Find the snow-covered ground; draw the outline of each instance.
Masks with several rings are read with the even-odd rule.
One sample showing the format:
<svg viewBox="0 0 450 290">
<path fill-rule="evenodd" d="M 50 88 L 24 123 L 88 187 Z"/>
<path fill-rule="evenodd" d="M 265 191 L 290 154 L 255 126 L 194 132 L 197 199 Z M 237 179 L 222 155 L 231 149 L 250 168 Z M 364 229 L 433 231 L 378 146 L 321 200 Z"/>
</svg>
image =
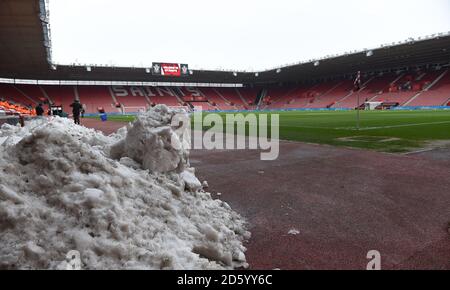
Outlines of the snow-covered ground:
<svg viewBox="0 0 450 290">
<path fill-rule="evenodd" d="M 212 199 L 210 193 L 204 192 L 200 181 L 196 178 L 194 169 L 189 166 L 189 153 L 185 146 L 173 147 L 171 139 L 182 145 L 186 142 L 170 126 L 171 120 L 176 113 L 165 106 L 157 106 L 142 115 L 131 125 L 110 136 L 105 136 L 100 132 L 73 124 L 71 120 L 60 118 L 35 120 L 28 122 L 24 128 L 4 124 L 0 131 L 0 269 L 56 269 L 66 268 L 66 255 L 71 251 L 79 251 L 82 269 L 228 269 L 247 266 L 242 242 L 250 236 L 245 227 L 245 221 L 224 202 Z"/>
</svg>

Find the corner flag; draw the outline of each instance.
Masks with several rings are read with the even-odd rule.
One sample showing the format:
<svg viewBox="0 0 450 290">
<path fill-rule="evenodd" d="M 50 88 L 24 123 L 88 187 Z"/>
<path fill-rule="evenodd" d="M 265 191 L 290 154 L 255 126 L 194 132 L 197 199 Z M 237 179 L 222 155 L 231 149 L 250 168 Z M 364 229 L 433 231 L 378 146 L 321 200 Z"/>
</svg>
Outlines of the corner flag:
<svg viewBox="0 0 450 290">
<path fill-rule="evenodd" d="M 356 78 L 354 82 L 354 92 L 356 92 L 357 96 L 357 104 L 355 109 L 357 110 L 357 123 L 356 125 L 358 131 L 360 128 L 360 106 L 361 106 L 360 102 L 360 98 L 361 80 L 361 73 L 362 72 L 358 71 Z"/>
<path fill-rule="evenodd" d="M 358 71 L 356 78 L 354 82 L 354 91 L 359 91 L 361 88 L 361 73 L 362 72 Z"/>
</svg>

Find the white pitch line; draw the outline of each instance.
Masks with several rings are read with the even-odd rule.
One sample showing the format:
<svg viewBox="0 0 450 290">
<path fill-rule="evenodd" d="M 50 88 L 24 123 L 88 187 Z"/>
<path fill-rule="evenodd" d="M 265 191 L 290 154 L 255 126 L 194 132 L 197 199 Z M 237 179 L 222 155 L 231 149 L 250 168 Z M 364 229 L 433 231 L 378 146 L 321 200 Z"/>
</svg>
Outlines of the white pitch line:
<svg viewBox="0 0 450 290">
<path fill-rule="evenodd" d="M 442 121 L 440 122 L 417 123 L 411 124 L 393 125 L 389 126 L 369 127 L 363 127 L 359 129 L 359 131 L 370 130 L 382 129 L 387 128 L 408 127 L 413 126 L 429 125 L 438 124 L 443 124 L 450 123 L 450 121 Z M 353 127 L 329 127 L 309 126 L 305 126 L 297 125 L 293 126 L 291 125 L 287 127 L 304 128 L 318 129 L 343 130 L 352 130 L 357 131 L 357 128 Z"/>
<path fill-rule="evenodd" d="M 388 128 L 397 128 L 402 127 L 419 126 L 426 125 L 443 124 L 450 123 L 450 121 L 443 121 L 439 122 L 417 123 L 411 124 L 393 125 L 389 126 L 369 127 L 363 127 L 358 130 L 356 127 L 325 127 L 317 126 L 295 125 L 289 125 L 285 127 L 313 129 L 318 129 L 339 130 L 348 130 L 357 131 L 372 130 Z M 224 122 L 224 124 L 229 124 L 225 122 Z M 280 127 L 282 127 L 282 124 L 280 124 Z"/>
<path fill-rule="evenodd" d="M 418 154 L 431 151 L 435 150 L 437 148 L 425 148 L 427 149 L 423 149 L 415 151 L 403 153 L 403 155 L 411 155 Z"/>
<path fill-rule="evenodd" d="M 395 125 L 388 126 L 372 127 L 361 128 L 360 130 L 372 130 L 388 128 L 409 127 L 412 126 L 432 125 L 437 124 L 443 124 L 450 123 L 450 121 L 444 121 L 440 122 L 436 122 L 420 123 L 411 124 Z"/>
</svg>

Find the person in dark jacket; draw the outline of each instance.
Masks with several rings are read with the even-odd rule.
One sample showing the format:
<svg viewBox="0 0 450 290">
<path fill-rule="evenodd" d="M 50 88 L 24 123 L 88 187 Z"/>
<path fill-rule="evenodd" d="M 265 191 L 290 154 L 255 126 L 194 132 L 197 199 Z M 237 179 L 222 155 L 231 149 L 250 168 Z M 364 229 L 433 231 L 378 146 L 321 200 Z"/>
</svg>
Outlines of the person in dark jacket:
<svg viewBox="0 0 450 290">
<path fill-rule="evenodd" d="M 44 110 L 41 103 L 39 103 L 35 109 L 37 117 L 38 116 L 43 116 L 44 112 Z"/>
<path fill-rule="evenodd" d="M 75 124 L 80 124 L 80 114 L 82 109 L 82 105 L 80 104 L 79 100 L 75 100 L 74 103 L 73 103 L 69 106 L 72 107 L 72 111 Z"/>
</svg>

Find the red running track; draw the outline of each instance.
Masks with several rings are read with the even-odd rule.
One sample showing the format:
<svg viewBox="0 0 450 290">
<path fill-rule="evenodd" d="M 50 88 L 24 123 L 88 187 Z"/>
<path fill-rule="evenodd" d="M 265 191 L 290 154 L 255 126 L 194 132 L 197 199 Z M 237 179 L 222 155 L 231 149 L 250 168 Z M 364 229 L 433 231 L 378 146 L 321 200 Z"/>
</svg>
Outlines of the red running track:
<svg viewBox="0 0 450 290">
<path fill-rule="evenodd" d="M 450 219 L 450 161 L 433 158 L 387 154 L 368 151 L 299 143 L 281 142 L 279 159 L 272 161 L 259 161 L 259 152 L 246 150 L 236 151 L 218 150 L 214 151 L 196 150 L 191 152 L 191 164 L 196 167 L 199 178 L 208 181 L 212 193 L 222 192 L 220 198 L 230 204 L 232 208 L 243 215 L 248 221 L 252 237 L 248 243 L 247 259 L 252 269 L 365 269 L 368 261 L 366 255 L 369 250 L 378 250 L 381 254 L 382 269 L 450 269 L 450 237 L 448 230 Z M 111 133 L 125 123 L 103 122 L 85 119 L 83 124 Z M 298 229 L 299 235 L 287 234 L 290 229 Z"/>
</svg>

